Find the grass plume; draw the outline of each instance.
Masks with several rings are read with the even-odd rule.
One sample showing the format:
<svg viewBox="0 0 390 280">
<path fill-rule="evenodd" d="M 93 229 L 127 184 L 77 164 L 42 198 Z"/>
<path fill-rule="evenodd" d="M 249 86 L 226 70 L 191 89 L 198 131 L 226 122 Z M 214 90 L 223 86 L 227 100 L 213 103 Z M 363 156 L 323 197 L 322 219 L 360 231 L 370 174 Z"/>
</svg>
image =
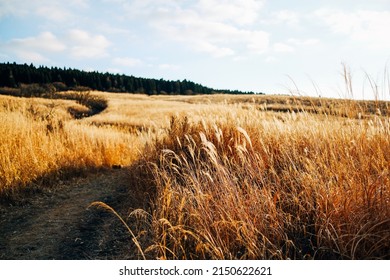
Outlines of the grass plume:
<svg viewBox="0 0 390 280">
<path fill-rule="evenodd" d="M 319 122 L 317 118 L 307 114 L 289 114 L 283 121 L 266 119 L 259 113 L 251 112 L 251 118 L 229 119 L 221 123 L 216 123 L 211 120 L 190 124 L 187 118 L 172 120 L 168 136 L 156 145 L 161 152 L 155 165 L 155 176 L 158 192 L 155 205 L 156 239 L 159 257 L 183 259 L 287 259 L 317 258 L 354 259 L 389 258 L 390 240 L 390 226 L 389 159 L 390 141 L 389 121 L 377 119 L 368 123 L 338 121 L 332 118 Z"/>
</svg>

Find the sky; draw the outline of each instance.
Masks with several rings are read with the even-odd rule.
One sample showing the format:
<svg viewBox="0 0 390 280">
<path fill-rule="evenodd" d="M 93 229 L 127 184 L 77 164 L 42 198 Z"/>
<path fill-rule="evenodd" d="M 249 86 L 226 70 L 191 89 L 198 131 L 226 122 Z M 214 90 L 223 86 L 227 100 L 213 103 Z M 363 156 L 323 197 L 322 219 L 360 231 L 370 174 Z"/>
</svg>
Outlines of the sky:
<svg viewBox="0 0 390 280">
<path fill-rule="evenodd" d="M 38 65 L 76 68 L 81 70 L 118 73 L 140 77 L 174 80 L 190 80 L 213 88 L 260 92 L 268 94 L 287 94 L 343 98 L 372 99 L 376 98 L 390 100 L 388 64 L 390 57 L 390 0 L 299 0 L 293 1 L 269 0 L 67 0 L 0 0 L 0 62 L 14 62 Z M 343 74 L 344 66 L 352 76 L 352 92 L 346 89 Z"/>
</svg>

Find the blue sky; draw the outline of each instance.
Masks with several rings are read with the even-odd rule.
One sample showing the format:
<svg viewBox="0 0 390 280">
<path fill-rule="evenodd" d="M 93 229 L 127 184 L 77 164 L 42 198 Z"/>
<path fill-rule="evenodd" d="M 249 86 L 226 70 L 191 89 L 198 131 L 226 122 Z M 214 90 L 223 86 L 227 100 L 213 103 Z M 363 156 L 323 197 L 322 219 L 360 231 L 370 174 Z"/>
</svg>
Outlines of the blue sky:
<svg viewBox="0 0 390 280">
<path fill-rule="evenodd" d="M 271 0 L 94 0 L 0 0 L 0 61 L 75 68 L 86 70 L 106 71 L 137 76 L 175 80 L 187 79 L 212 87 L 280 94 L 288 93 L 314 96 L 347 97 L 374 99 L 367 76 L 378 85 L 379 99 L 390 99 L 389 87 L 385 78 L 390 57 L 390 0 L 338 0 L 301 0 L 293 1 Z M 342 75 L 343 62 L 351 70 L 354 89 L 352 96 L 346 92 Z"/>
</svg>

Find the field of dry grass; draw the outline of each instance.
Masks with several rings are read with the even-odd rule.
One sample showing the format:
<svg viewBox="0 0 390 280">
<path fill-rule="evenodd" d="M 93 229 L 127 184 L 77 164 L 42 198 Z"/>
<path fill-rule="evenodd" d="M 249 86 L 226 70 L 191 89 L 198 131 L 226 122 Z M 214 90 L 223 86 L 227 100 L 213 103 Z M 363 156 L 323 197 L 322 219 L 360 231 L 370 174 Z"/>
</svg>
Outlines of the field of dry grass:
<svg viewBox="0 0 390 280">
<path fill-rule="evenodd" d="M 149 208 L 133 212 L 131 218 L 137 220 L 129 224 L 141 253 L 149 258 L 174 259 L 390 259 L 390 124 L 388 103 L 275 96 L 153 96 L 101 93 L 91 94 L 107 100 L 108 107 L 100 113 L 86 118 L 74 119 L 70 112 L 88 110 L 73 100 L 28 99 L 0 96 L 0 194 L 6 196 L 18 189 L 27 189 L 64 176 L 71 177 L 80 172 L 119 165 L 132 165 L 138 174 L 130 184 L 153 186 Z"/>
<path fill-rule="evenodd" d="M 115 165 L 128 165 L 138 156 L 143 139 L 136 135 L 106 128 L 100 128 L 86 124 L 81 120 L 74 120 L 69 112 L 79 111 L 78 112 L 88 111 L 88 109 L 74 101 L 66 100 L 27 99 L 12 97 L 0 96 L 0 155 L 0 192 L 5 195 L 21 187 L 31 187 L 62 176 L 68 177 L 81 172 L 93 169 Z"/>
</svg>

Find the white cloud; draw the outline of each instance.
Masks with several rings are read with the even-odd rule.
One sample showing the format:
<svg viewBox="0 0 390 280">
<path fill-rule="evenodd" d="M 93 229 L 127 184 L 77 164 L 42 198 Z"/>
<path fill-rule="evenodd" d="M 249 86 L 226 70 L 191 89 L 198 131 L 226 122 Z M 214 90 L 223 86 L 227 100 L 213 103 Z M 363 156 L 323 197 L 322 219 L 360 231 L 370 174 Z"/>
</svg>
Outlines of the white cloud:
<svg viewBox="0 0 390 280">
<path fill-rule="evenodd" d="M 296 49 L 300 48 L 318 46 L 321 42 L 317 39 L 310 38 L 306 39 L 303 39 L 291 38 L 287 40 L 286 39 L 285 43 L 276 43 L 273 45 L 273 49 L 275 52 L 284 53 L 290 53 L 295 52 Z"/>
<path fill-rule="evenodd" d="M 75 10 L 84 9 L 89 7 L 89 0 L 70 0 L 66 1 L 58 0 L 32 0 L 28 1 L 22 0 L 0 0 L 0 18 L 8 15 L 20 17 L 36 16 L 47 19 L 51 21 L 57 21 L 64 22 L 68 20 L 74 19 L 75 14 Z"/>
<path fill-rule="evenodd" d="M 333 33 L 345 36 L 355 41 L 361 42 L 372 48 L 385 49 L 390 47 L 390 38 L 388 28 L 390 25 L 390 11 L 373 11 L 363 10 L 351 12 L 346 12 L 339 10 L 321 9 L 314 12 L 314 17 L 318 19 L 328 27 Z"/>
<path fill-rule="evenodd" d="M 273 46 L 275 52 L 284 53 L 291 53 L 295 51 L 295 50 L 292 46 L 282 43 L 275 43 Z"/>
<path fill-rule="evenodd" d="M 287 40 L 288 43 L 297 46 L 312 46 L 317 45 L 321 42 L 319 41 L 321 40 L 312 38 L 307 39 L 303 39 L 291 38 Z"/>
<path fill-rule="evenodd" d="M 201 0 L 184 3 L 173 0 L 163 1 L 159 0 L 153 1 L 148 0 L 144 1 L 135 0 L 130 4 L 122 4 L 129 20 L 148 19 L 149 26 L 158 33 L 160 38 L 166 42 L 179 42 L 187 47 L 199 52 L 203 52 L 215 57 L 223 57 L 235 55 L 235 54 L 242 55 L 246 52 L 250 52 L 261 53 L 267 50 L 269 45 L 269 35 L 267 32 L 260 30 L 256 23 L 259 19 L 264 0 Z"/>
<path fill-rule="evenodd" d="M 290 26 L 296 26 L 299 24 L 300 20 L 300 16 L 297 12 L 289 10 L 282 10 L 272 13 L 271 18 L 264 21 L 267 23 L 276 24 L 286 24 Z"/>
<path fill-rule="evenodd" d="M 60 6 L 55 4 L 56 3 L 52 3 L 48 5 L 43 5 L 36 8 L 36 13 L 39 17 L 48 19 L 52 21 L 64 22 L 70 19 L 72 15 L 69 11 Z"/>
<path fill-rule="evenodd" d="M 209 53 L 214 57 L 220 57 L 229 56 L 243 50 L 260 53 L 265 51 L 268 47 L 269 41 L 269 34 L 263 31 L 240 28 L 233 25 L 221 22 L 206 21 L 198 14 L 190 11 L 186 11 L 180 16 L 161 22 L 156 23 L 154 27 L 167 37 L 175 41 L 179 41 L 197 51 Z"/>
<path fill-rule="evenodd" d="M 37 63 L 46 62 L 50 60 L 46 56 L 55 53 L 59 53 L 65 51 L 67 48 L 65 44 L 53 34 L 50 32 L 44 32 L 35 37 L 30 37 L 18 39 L 13 39 L 6 43 L 1 45 L 8 53 L 12 53 L 16 55 L 19 59 L 26 61 Z"/>
<path fill-rule="evenodd" d="M 103 57 L 108 55 L 107 49 L 111 43 L 102 35 L 92 35 L 85 31 L 77 29 L 74 29 L 68 32 L 68 38 L 70 46 L 70 53 L 72 57 L 77 58 L 96 58 Z"/>
<path fill-rule="evenodd" d="M 99 58 L 107 55 L 107 49 L 110 43 L 103 35 L 92 35 L 82 30 L 70 30 L 66 36 L 57 37 L 57 36 L 50 32 L 43 32 L 36 36 L 13 39 L 0 45 L 1 48 L 23 60 L 37 63 L 50 61 L 50 57 L 55 54 L 62 54 L 64 57 L 69 55 L 74 58 Z"/>
<path fill-rule="evenodd" d="M 259 17 L 259 12 L 263 5 L 264 1 L 248 0 L 199 0 L 195 7 L 198 13 L 200 14 L 209 21 L 222 22 L 232 22 L 239 25 L 245 25 L 254 23 Z"/>
<path fill-rule="evenodd" d="M 116 65 L 128 67 L 133 67 L 137 66 L 142 65 L 142 61 L 139 59 L 127 57 L 123 57 L 119 58 L 115 58 L 113 61 L 114 64 Z"/>
<path fill-rule="evenodd" d="M 90 7 L 90 0 L 68 0 L 67 2 L 73 7 L 77 8 L 81 8 L 86 9 Z M 62 0 L 61 2 L 63 2 Z"/>
<path fill-rule="evenodd" d="M 320 44 L 320 40 L 312 38 L 304 39 L 290 38 L 284 42 L 280 42 L 276 43 L 273 44 L 273 51 L 277 53 L 292 53 L 299 49 L 306 47 L 312 47 Z"/>
<path fill-rule="evenodd" d="M 23 3 L 27 1 L 19 0 L 3 0 L 1 1 L 0 2 L 0 18 L 10 15 L 15 16 L 24 16 L 29 10 L 25 7 L 31 3 Z"/>
<path fill-rule="evenodd" d="M 65 44 L 58 39 L 55 35 L 50 32 L 44 32 L 36 37 L 29 37 L 22 39 L 14 39 L 10 41 L 9 45 L 13 48 L 20 49 L 24 49 L 32 51 L 37 50 L 35 51 L 55 52 L 59 52 L 65 50 L 66 48 Z"/>
<path fill-rule="evenodd" d="M 268 48 L 269 44 L 269 39 L 270 35 L 266 32 L 262 31 L 245 31 L 245 36 L 241 36 L 244 37 L 242 38 L 247 40 L 247 47 L 248 49 L 257 53 L 261 53 L 265 52 Z"/>
<path fill-rule="evenodd" d="M 205 42 L 195 42 L 194 45 L 198 51 L 204 52 L 209 54 L 216 58 L 230 56 L 235 54 L 234 50 L 231 49 L 227 47 L 219 47 L 216 45 L 211 43 Z"/>
</svg>

